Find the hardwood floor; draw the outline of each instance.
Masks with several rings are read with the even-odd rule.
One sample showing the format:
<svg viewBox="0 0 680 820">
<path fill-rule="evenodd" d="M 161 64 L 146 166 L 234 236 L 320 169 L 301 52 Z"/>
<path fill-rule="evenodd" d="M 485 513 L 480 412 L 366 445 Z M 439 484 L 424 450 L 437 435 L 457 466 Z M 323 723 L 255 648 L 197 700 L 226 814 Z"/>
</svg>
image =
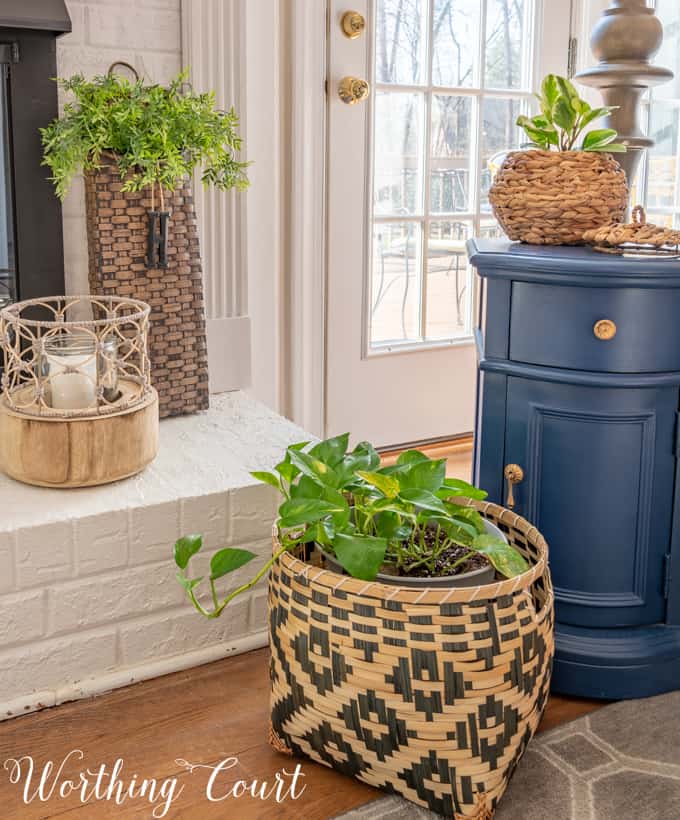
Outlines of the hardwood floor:
<svg viewBox="0 0 680 820">
<path fill-rule="evenodd" d="M 82 762 L 72 757 L 63 770 L 61 779 L 78 777 L 80 770 L 96 770 L 105 763 L 109 772 L 119 757 L 124 763 L 118 779 L 127 785 L 132 777 L 163 779 L 177 777 L 182 790 L 166 816 L 171 819 L 202 820 L 211 818 L 325 820 L 380 796 L 379 792 L 312 762 L 302 762 L 304 791 L 297 801 L 261 801 L 250 796 L 213 803 L 207 801 L 205 789 L 210 772 L 203 768 L 190 773 L 176 761 L 216 765 L 227 757 L 238 758 L 238 764 L 218 776 L 214 796 L 224 795 L 236 780 L 274 782 L 276 772 L 284 768 L 291 773 L 296 763 L 272 750 L 267 741 L 269 700 L 268 685 L 268 650 L 261 650 L 131 686 L 103 696 L 69 704 L 0 723 L 0 765 L 8 758 L 33 757 L 38 775 L 49 759 L 58 767 L 68 753 L 79 748 L 85 754 Z M 76 793 L 61 799 L 55 793 L 45 804 L 36 799 L 28 805 L 22 803 L 20 786 L 10 784 L 7 772 L 0 769 L 0 816 L 5 820 L 34 820 L 57 817 L 78 820 L 151 817 L 152 807 L 141 797 L 119 805 L 103 801 L 81 804 Z M 553 696 L 539 732 L 596 709 L 603 704 Z"/>
<path fill-rule="evenodd" d="M 73 754 L 64 767 L 59 783 L 87 769 L 95 772 L 104 763 L 109 773 L 119 758 L 124 762 L 118 778 L 126 787 L 135 773 L 138 780 L 176 778 L 183 789 L 165 816 L 172 819 L 202 820 L 211 818 L 325 820 L 380 796 L 379 792 L 311 762 L 302 762 L 304 791 L 297 801 L 261 801 L 249 795 L 209 803 L 205 789 L 211 771 L 204 768 L 189 772 L 179 760 L 215 766 L 228 757 L 239 761 L 217 778 L 214 797 L 224 795 L 237 780 L 274 782 L 277 771 L 293 771 L 296 762 L 273 751 L 267 742 L 269 703 L 268 680 L 268 650 L 261 650 L 131 686 L 97 698 L 76 702 L 0 723 L 0 762 L 29 755 L 34 759 L 37 779 L 48 760 L 57 768 L 72 750 L 83 750 L 82 762 Z M 36 798 L 27 805 L 23 804 L 20 786 L 9 783 L 9 771 L 0 769 L 0 816 L 5 820 L 34 820 L 57 817 L 78 820 L 152 817 L 153 806 L 144 798 L 130 799 L 120 805 L 102 801 L 82 804 L 75 792 L 61 799 L 56 791 L 46 803 Z M 599 708 L 603 703 L 552 696 L 539 731 L 551 728 Z M 449 474 L 470 480 L 470 448 L 457 443 L 448 450 L 438 445 L 436 457 L 447 457 Z M 155 805 L 161 810 L 162 798 Z"/>
</svg>

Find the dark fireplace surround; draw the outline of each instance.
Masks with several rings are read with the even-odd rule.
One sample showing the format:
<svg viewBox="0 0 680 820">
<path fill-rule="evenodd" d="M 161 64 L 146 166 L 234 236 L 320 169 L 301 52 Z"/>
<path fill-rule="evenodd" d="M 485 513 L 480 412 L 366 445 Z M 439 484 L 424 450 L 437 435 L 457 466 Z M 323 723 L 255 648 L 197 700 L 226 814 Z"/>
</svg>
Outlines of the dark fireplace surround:
<svg viewBox="0 0 680 820">
<path fill-rule="evenodd" d="M 42 151 L 39 130 L 58 115 L 57 90 L 54 79 L 57 75 L 56 37 L 71 30 L 71 24 L 64 0 L 6 0 L 0 6 L 0 80 L 4 83 L 6 156 L 0 158 L 7 165 L 0 193 L 6 210 L 6 241 L 9 251 L 1 257 L 4 281 L 14 284 L 12 298 L 23 299 L 64 293 L 64 263 L 61 207 L 48 176 L 48 169 L 41 165 Z"/>
</svg>

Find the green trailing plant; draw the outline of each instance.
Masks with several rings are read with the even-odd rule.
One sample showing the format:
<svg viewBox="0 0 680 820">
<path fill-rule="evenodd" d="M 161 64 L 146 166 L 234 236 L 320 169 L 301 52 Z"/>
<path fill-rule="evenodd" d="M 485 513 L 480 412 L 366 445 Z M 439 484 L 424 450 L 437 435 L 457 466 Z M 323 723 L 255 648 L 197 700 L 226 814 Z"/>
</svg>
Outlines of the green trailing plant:
<svg viewBox="0 0 680 820">
<path fill-rule="evenodd" d="M 243 144 L 238 134 L 238 117 L 234 110 L 222 111 L 216 109 L 214 93 L 197 93 L 186 83 L 187 75 L 184 71 L 167 86 L 145 85 L 141 79 L 133 81 L 113 73 L 86 80 L 82 74 L 56 81 L 74 98 L 64 106 L 63 115 L 41 130 L 44 153 L 43 163 L 50 168 L 57 195 L 64 198 L 75 175 L 84 170 L 96 168 L 101 164 L 103 154 L 110 152 L 116 156 L 125 192 L 150 188 L 152 201 L 156 187 L 163 210 L 163 189 L 174 190 L 200 163 L 203 183 L 223 190 L 247 188 L 246 164 L 236 158 Z"/>
<path fill-rule="evenodd" d="M 617 134 L 616 130 L 604 128 L 591 130 L 584 134 L 586 128 L 597 120 L 611 113 L 616 108 L 610 107 L 592 108 L 589 103 L 581 98 L 573 84 L 566 78 L 551 74 L 546 76 L 542 84 L 541 93 L 536 95 L 540 105 L 541 113 L 535 117 L 519 116 L 516 122 L 525 132 L 531 141 L 526 146 L 546 150 L 600 152 L 618 153 L 626 151 L 626 145 L 616 142 Z"/>
<path fill-rule="evenodd" d="M 201 535 L 190 535 L 177 540 L 174 551 L 178 579 L 198 612 L 212 619 L 219 616 L 231 600 L 257 583 L 282 554 L 305 544 L 316 544 L 332 555 L 352 577 L 373 581 L 382 567 L 396 575 L 426 570 L 433 574 L 442 567 L 441 558 L 455 545 L 460 555 L 437 574 L 453 574 L 458 567 L 474 555 L 483 555 L 504 577 L 513 577 L 529 569 L 526 561 L 516 548 L 486 533 L 481 515 L 475 508 L 456 503 L 456 499 L 484 499 L 487 494 L 464 481 L 445 477 L 445 459 L 433 460 L 415 449 L 402 453 L 394 465 L 381 467 L 379 455 L 371 444 L 364 441 L 348 452 L 348 433 L 309 446 L 309 441 L 289 446 L 283 460 L 270 472 L 252 472 L 253 477 L 276 488 L 282 497 L 278 521 L 280 548 L 253 578 L 220 599 L 215 582 L 256 558 L 251 551 L 224 547 L 212 556 L 207 574 L 195 578 L 187 575 L 190 559 L 204 547 Z M 198 586 L 205 582 L 210 591 L 211 608 L 207 608 L 198 598 Z"/>
</svg>

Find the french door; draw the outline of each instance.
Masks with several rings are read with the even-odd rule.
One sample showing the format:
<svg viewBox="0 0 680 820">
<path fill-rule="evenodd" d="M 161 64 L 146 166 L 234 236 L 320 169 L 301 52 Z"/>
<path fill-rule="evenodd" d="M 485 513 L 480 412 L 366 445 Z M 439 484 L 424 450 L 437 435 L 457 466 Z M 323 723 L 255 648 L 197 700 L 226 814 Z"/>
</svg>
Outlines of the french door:
<svg viewBox="0 0 680 820">
<path fill-rule="evenodd" d="M 487 200 L 493 172 L 504 152 L 522 144 L 515 120 L 531 106 L 532 94 L 545 72 L 566 73 L 570 26 L 570 3 L 551 0 L 359 0 L 351 3 L 329 0 L 328 87 L 326 426 L 328 435 L 350 430 L 355 439 L 367 439 L 384 446 L 451 436 L 472 431 L 476 358 L 472 334 L 476 288 L 464 247 L 470 236 L 501 236 Z M 358 17 L 344 17 L 351 10 L 365 19 L 363 30 Z"/>
</svg>

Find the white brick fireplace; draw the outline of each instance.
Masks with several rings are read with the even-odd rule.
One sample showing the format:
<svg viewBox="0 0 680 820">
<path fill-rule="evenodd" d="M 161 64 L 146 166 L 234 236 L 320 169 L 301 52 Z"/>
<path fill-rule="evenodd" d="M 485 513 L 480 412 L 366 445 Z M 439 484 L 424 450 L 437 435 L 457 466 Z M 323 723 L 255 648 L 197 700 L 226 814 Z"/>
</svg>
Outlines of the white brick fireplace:
<svg viewBox="0 0 680 820">
<path fill-rule="evenodd" d="M 241 392 L 213 396 L 210 412 L 161 422 L 160 451 L 156 461 L 140 475 L 117 484 L 78 490 L 55 490 L 30 487 L 0 476 L 0 712 L 1 719 L 266 645 L 266 583 L 261 584 L 232 603 L 219 620 L 207 622 L 190 606 L 174 576 L 173 543 L 181 534 L 203 533 L 209 551 L 198 560 L 197 575 L 215 549 L 228 545 L 247 547 L 259 557 L 225 580 L 225 589 L 244 582 L 271 554 L 270 532 L 277 501 L 273 489 L 255 482 L 248 471 L 271 468 L 281 458 L 287 445 L 305 438 L 302 431 Z"/>
</svg>

